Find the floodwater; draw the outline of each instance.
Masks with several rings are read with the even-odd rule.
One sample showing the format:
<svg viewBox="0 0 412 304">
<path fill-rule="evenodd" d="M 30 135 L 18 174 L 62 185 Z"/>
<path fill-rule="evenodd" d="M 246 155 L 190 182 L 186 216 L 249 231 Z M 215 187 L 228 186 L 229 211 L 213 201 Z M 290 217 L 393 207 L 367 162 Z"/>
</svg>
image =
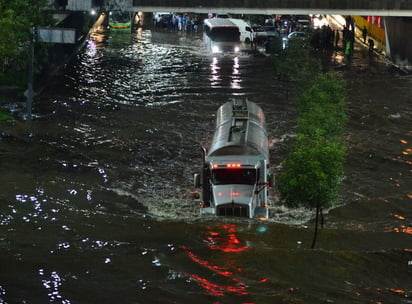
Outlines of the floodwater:
<svg viewBox="0 0 412 304">
<path fill-rule="evenodd" d="M 277 173 L 294 137 L 295 113 L 293 90 L 276 81 L 267 57 L 249 55 L 213 57 L 204 51 L 199 35 L 145 30 L 136 33 L 118 32 L 93 35 L 83 50 L 43 93 L 35 99 L 34 118 L 31 124 L 20 121 L 0 123 L 0 303 L 324 303 L 412 303 L 412 78 L 389 72 L 386 64 L 359 51 L 350 69 L 340 69 L 348 80 L 348 113 L 350 117 L 347 129 L 349 150 L 341 196 L 337 207 L 327 212 L 315 249 L 310 249 L 313 233 L 313 211 L 291 209 L 278 205 L 276 191 L 271 191 L 270 219 L 266 221 L 199 216 L 198 202 L 193 197 L 193 173 L 199 171 L 201 159 L 200 146 L 210 143 L 217 108 L 234 96 L 247 97 L 262 106 L 267 118 L 272 166 Z M 334 63 L 339 62 L 339 54 L 331 54 Z"/>
</svg>

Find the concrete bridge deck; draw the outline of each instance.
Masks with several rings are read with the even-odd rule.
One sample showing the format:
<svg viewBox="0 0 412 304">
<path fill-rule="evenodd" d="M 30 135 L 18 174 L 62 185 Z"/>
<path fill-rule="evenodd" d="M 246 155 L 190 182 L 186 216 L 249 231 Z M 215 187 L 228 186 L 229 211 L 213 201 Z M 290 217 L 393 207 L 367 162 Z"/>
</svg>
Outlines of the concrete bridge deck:
<svg viewBox="0 0 412 304">
<path fill-rule="evenodd" d="M 217 12 L 226 12 L 248 14 L 321 14 L 330 15 L 334 14 L 347 15 L 352 15 L 401 16 L 408 17 L 412 16 L 412 0 L 252 0 L 210 0 L 206 1 L 202 0 L 134 0 L 130 8 L 146 12 L 163 11 L 186 11 L 198 13 Z M 122 0 L 110 0 L 111 5 L 121 4 Z M 126 6 L 131 2 L 123 1 Z"/>
<path fill-rule="evenodd" d="M 204 13 L 212 12 L 219 13 L 264 14 L 309 14 L 340 15 L 361 15 L 395 17 L 412 17 L 412 0 L 206 0 L 101 0 L 67 0 L 67 4 L 65 8 L 72 11 L 88 11 L 94 8 L 99 8 L 103 10 L 109 10 L 118 9 L 128 11 L 136 11 L 149 12 L 164 11 Z M 56 0 L 48 0 L 50 7 L 56 6 Z"/>
</svg>

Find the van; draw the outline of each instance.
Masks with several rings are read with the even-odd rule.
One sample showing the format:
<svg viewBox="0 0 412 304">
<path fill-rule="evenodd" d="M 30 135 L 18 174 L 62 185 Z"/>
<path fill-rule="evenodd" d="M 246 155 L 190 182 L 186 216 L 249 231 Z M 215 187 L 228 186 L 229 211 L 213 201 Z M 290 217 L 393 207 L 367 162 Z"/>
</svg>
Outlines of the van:
<svg viewBox="0 0 412 304">
<path fill-rule="evenodd" d="M 157 12 L 153 13 L 153 24 L 157 27 L 167 27 L 168 24 L 170 19 L 172 18 L 172 13 L 168 12 Z"/>
<path fill-rule="evenodd" d="M 240 34 L 240 41 L 243 42 L 248 43 L 246 44 L 253 42 L 255 39 L 255 34 L 253 30 L 251 25 L 247 22 L 242 19 L 229 18 L 229 20 L 235 24 L 237 26 L 238 26 Z"/>
</svg>

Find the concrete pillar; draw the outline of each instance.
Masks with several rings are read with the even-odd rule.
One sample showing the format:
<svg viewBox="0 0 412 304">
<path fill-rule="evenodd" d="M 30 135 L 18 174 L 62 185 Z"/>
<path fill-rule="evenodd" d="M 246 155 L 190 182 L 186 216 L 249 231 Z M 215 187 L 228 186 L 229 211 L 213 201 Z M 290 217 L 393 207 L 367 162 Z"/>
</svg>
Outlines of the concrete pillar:
<svg viewBox="0 0 412 304">
<path fill-rule="evenodd" d="M 385 17 L 384 21 L 386 36 L 386 53 L 389 58 L 396 64 L 403 67 L 412 67 L 412 39 L 410 38 L 410 34 L 412 31 L 412 17 Z"/>
</svg>

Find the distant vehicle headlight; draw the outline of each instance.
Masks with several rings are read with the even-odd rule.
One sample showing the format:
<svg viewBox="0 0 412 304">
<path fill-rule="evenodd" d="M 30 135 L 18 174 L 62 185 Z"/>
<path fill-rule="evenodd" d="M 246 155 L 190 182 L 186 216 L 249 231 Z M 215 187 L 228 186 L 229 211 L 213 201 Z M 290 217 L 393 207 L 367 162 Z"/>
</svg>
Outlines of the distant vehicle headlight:
<svg viewBox="0 0 412 304">
<path fill-rule="evenodd" d="M 218 53 L 220 51 L 218 46 L 213 46 L 212 49 L 213 54 L 214 53 Z"/>
<path fill-rule="evenodd" d="M 234 52 L 239 52 L 240 50 L 240 49 L 237 45 L 234 49 Z"/>
</svg>

